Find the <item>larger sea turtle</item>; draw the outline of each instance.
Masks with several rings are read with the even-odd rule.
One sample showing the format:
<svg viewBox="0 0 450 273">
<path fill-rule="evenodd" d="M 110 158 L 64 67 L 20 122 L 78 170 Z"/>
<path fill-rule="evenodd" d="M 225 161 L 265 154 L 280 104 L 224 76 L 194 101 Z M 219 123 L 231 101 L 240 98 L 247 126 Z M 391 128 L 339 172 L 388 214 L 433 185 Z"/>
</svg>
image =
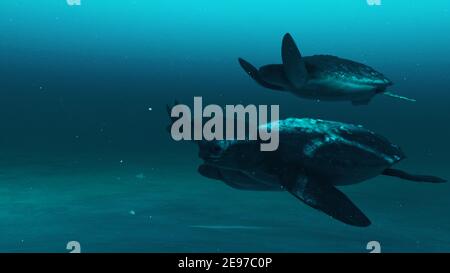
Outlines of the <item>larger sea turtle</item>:
<svg viewBox="0 0 450 273">
<path fill-rule="evenodd" d="M 272 152 L 260 152 L 260 141 L 232 140 L 198 141 L 200 158 L 204 161 L 197 171 L 205 177 L 220 180 L 237 189 L 250 190 L 287 191 L 308 205 L 321 211 L 342 222 L 356 226 L 370 226 L 370 221 L 361 210 L 356 207 L 349 198 L 335 187 L 359 183 L 379 175 L 386 175 L 419 182 L 439 183 L 446 182 L 443 178 L 425 175 L 414 175 L 391 167 L 406 157 L 400 148 L 383 137 L 360 126 L 338 122 L 307 118 L 289 118 L 260 126 L 274 128 L 278 127 L 280 144 L 277 150 Z"/>
</svg>

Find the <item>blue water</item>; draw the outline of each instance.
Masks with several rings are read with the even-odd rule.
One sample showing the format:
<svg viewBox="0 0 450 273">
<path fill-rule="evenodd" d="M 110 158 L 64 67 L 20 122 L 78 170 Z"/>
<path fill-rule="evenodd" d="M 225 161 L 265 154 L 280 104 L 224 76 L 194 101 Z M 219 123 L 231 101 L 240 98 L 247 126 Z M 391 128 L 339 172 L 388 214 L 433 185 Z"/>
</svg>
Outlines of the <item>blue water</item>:
<svg viewBox="0 0 450 273">
<path fill-rule="evenodd" d="M 83 252 L 232 252 L 247 251 L 270 252 L 366 252 L 367 241 L 378 240 L 384 252 L 450 252 L 450 184 L 420 184 L 382 176 L 342 189 L 368 216 L 373 224 L 367 228 L 356 228 L 342 224 L 306 206 L 286 193 L 237 191 L 220 182 L 202 177 L 196 171 L 200 162 L 195 145 L 174 142 L 165 130 L 168 122 L 165 105 L 177 100 L 192 104 L 193 96 L 202 96 L 205 103 L 226 104 L 279 104 L 281 117 L 312 117 L 360 124 L 383 135 L 402 147 L 408 158 L 397 166 L 410 171 L 450 177 L 448 158 L 450 150 L 449 70 L 450 64 L 450 1 L 381 0 L 381 6 L 369 6 L 365 0 L 341 1 L 322 0 L 298 1 L 249 1 L 81 0 L 81 6 L 68 6 L 65 0 L 2 0 L 0 7 L 0 252 L 66 252 L 67 241 L 79 241 Z M 287 32 L 292 33 L 304 55 L 331 54 L 365 63 L 382 72 L 396 84 L 391 89 L 396 93 L 417 99 L 416 104 L 378 95 L 369 105 L 356 107 L 347 102 L 333 103 L 310 101 L 262 88 L 253 82 L 240 68 L 236 58 L 243 57 L 258 65 L 280 62 L 280 39 Z"/>
</svg>

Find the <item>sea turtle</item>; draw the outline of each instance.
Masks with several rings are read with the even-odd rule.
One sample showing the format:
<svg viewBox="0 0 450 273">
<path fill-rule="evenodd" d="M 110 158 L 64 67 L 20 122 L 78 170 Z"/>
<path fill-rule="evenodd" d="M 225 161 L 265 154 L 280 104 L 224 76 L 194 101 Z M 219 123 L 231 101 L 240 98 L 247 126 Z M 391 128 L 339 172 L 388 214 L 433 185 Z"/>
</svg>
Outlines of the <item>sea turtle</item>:
<svg viewBox="0 0 450 273">
<path fill-rule="evenodd" d="M 200 158 L 204 161 L 198 170 L 201 175 L 210 178 L 220 180 L 237 189 L 275 191 L 287 191 L 308 205 L 321 211 L 340 221 L 351 225 L 364 227 L 370 225 L 370 220 L 335 186 L 341 186 L 359 183 L 379 175 L 394 176 L 403 179 L 421 182 L 438 183 L 447 182 L 444 179 L 432 176 L 422 175 L 413 175 L 390 167 L 405 158 L 404 154 L 398 146 L 390 142 L 385 138 L 360 126 L 338 122 L 307 118 L 290 118 L 266 124 L 263 129 L 278 128 L 280 141 L 278 149 L 272 152 L 260 152 L 260 141 L 240 140 L 228 140 L 198 141 Z"/>
<path fill-rule="evenodd" d="M 258 83 L 264 87 L 275 90 L 287 91 L 297 96 L 308 99 L 330 101 L 351 101 L 353 105 L 367 105 L 376 94 L 383 94 L 402 99 L 412 101 L 416 101 L 412 99 L 386 92 L 387 87 L 391 86 L 393 83 L 381 73 L 366 65 L 353 61 L 329 55 L 318 55 L 302 57 L 291 35 L 288 32 L 284 37 L 282 43 L 282 64 L 272 64 L 263 66 L 258 69 L 240 57 L 239 62 L 243 69 Z"/>
</svg>

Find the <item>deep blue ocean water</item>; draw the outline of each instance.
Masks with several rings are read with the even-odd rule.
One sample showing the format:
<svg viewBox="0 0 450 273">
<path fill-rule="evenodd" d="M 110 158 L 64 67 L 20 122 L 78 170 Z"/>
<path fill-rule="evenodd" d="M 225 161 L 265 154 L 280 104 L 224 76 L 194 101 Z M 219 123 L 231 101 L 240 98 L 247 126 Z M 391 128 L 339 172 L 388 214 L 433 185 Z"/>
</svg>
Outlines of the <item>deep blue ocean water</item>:
<svg viewBox="0 0 450 273">
<path fill-rule="evenodd" d="M 69 6 L 65 0 L 2 0 L 0 7 L 0 252 L 66 252 L 67 241 L 79 241 L 83 252 L 234 252 L 246 251 L 267 252 L 366 252 L 367 241 L 380 241 L 383 252 L 450 252 L 450 184 L 420 184 L 382 176 L 342 189 L 369 217 L 373 224 L 367 228 L 356 228 L 342 224 L 306 206 L 286 193 L 237 191 L 220 182 L 202 177 L 196 171 L 200 162 L 195 145 L 174 142 L 166 132 L 168 121 L 165 105 L 177 100 L 191 104 L 194 96 L 202 96 L 205 103 L 224 104 L 279 104 L 281 117 L 311 117 L 360 124 L 383 135 L 402 147 L 408 158 L 398 164 L 402 169 L 449 178 L 450 125 L 450 73 L 450 2 L 443 0 L 381 0 L 381 6 L 369 6 L 365 0 L 253 1 L 81 0 L 81 6 Z M 418 100 L 414 103 L 378 95 L 369 105 L 356 107 L 347 102 L 316 102 L 265 89 L 257 85 L 239 67 L 237 57 L 244 57 L 257 65 L 280 62 L 280 39 L 287 32 L 292 34 L 304 55 L 331 54 L 365 63 L 382 72 L 396 84 L 389 90 Z"/>
</svg>

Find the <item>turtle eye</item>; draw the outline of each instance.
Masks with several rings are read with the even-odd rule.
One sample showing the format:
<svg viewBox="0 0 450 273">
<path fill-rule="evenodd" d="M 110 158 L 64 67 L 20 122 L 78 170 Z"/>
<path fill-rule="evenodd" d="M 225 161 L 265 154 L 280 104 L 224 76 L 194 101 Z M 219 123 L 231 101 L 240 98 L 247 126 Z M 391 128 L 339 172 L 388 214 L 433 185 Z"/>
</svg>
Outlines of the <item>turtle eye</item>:
<svg viewBox="0 0 450 273">
<path fill-rule="evenodd" d="M 219 146 L 215 145 L 213 147 L 212 145 L 211 151 L 213 154 L 217 154 L 221 152 L 221 148 Z"/>
</svg>

